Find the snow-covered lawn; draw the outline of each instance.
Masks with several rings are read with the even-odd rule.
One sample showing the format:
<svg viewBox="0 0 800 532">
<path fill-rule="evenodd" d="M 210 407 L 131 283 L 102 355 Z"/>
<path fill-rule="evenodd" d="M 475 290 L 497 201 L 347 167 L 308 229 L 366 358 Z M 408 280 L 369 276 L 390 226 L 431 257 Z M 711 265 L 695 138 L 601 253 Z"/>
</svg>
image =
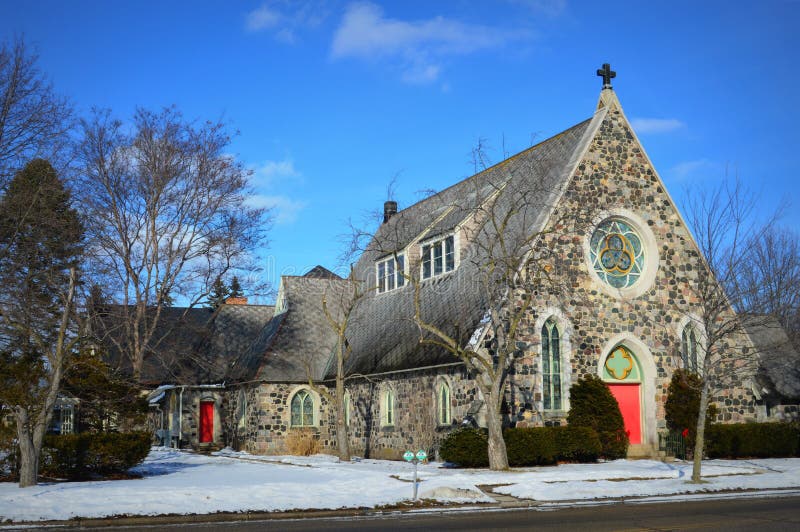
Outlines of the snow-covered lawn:
<svg viewBox="0 0 800 532">
<path fill-rule="evenodd" d="M 334 457 L 325 455 L 309 457 L 264 457 L 226 451 L 207 456 L 155 447 L 144 463 L 134 470 L 143 475 L 143 479 L 95 482 L 43 484 L 33 488 L 19 489 L 16 484 L 0 483 L 0 520 L 25 521 L 120 515 L 143 515 L 370 507 L 395 504 L 412 498 L 413 464 L 376 460 L 341 463 Z M 501 473 L 479 470 L 448 469 L 436 463 L 419 466 L 419 496 L 446 502 L 493 502 L 475 486 L 491 485 L 495 492 L 538 501 L 559 501 L 720 491 L 734 489 L 762 489 L 800 487 L 800 458 L 742 461 L 709 461 L 704 464 L 704 474 L 709 483 L 697 485 L 685 482 L 691 473 L 691 464 L 681 462 L 667 463 L 646 460 L 634 461 L 623 460 L 596 464 L 572 464 L 553 467 L 527 468 Z"/>
</svg>

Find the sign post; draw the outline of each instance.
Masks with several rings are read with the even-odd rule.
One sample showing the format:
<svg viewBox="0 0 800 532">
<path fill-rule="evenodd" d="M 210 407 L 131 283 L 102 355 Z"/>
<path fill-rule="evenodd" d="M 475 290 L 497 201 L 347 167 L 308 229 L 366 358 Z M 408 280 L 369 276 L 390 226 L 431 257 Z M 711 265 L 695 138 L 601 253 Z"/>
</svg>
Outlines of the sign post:
<svg viewBox="0 0 800 532">
<path fill-rule="evenodd" d="M 414 463 L 413 491 L 413 500 L 416 501 L 418 492 L 418 463 L 425 460 L 428 456 L 424 450 L 419 450 L 416 454 L 412 451 L 409 450 L 404 453 L 403 457 L 406 461 Z"/>
</svg>

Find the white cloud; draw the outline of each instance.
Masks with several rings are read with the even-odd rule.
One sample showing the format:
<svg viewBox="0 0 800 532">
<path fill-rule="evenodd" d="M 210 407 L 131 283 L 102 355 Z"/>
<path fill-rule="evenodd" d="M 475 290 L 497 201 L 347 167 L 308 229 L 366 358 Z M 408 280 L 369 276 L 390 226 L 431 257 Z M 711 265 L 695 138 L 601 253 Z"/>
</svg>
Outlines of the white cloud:
<svg viewBox="0 0 800 532">
<path fill-rule="evenodd" d="M 701 159 L 697 160 L 682 162 L 674 166 L 669 170 L 669 174 L 676 180 L 682 180 L 691 177 L 703 177 L 697 175 L 702 173 L 706 175 L 715 170 L 718 165 L 707 159 Z"/>
<path fill-rule="evenodd" d="M 367 2 L 351 3 L 346 10 L 340 26 L 336 30 L 332 44 L 331 55 L 334 59 L 353 58 L 368 60 L 386 60 L 399 62 L 403 80 L 410 83 L 429 83 L 438 79 L 441 72 L 441 60 L 446 56 L 467 54 L 500 46 L 510 41 L 528 36 L 527 32 L 504 30 L 481 25 L 468 24 L 455 20 L 439 17 L 417 21 L 409 21 L 387 18 L 380 6 Z"/>
<path fill-rule="evenodd" d="M 247 13 L 245 20 L 245 28 L 251 32 L 270 31 L 276 40 L 285 44 L 294 44 L 298 39 L 297 35 L 300 30 L 317 27 L 328 15 L 329 11 L 327 7 L 316 2 L 296 0 L 291 1 L 285 0 L 271 0 L 265 2 L 259 7 Z"/>
<path fill-rule="evenodd" d="M 246 16 L 246 27 L 248 30 L 253 32 L 275 27 L 279 22 L 282 16 L 276 11 L 265 4 L 250 12 Z"/>
<path fill-rule="evenodd" d="M 283 195 L 254 194 L 248 197 L 246 203 L 252 207 L 261 208 L 267 208 L 271 209 L 276 224 L 280 225 L 293 223 L 297 218 L 299 214 L 307 205 L 307 202 L 295 200 Z"/>
<path fill-rule="evenodd" d="M 677 119 L 643 118 L 634 118 L 631 122 L 633 129 L 640 134 L 655 134 L 672 132 L 686 127 L 685 123 Z"/>
<path fill-rule="evenodd" d="M 252 184 L 257 187 L 268 187 L 273 185 L 279 180 L 296 180 L 301 177 L 300 172 L 296 169 L 292 160 L 285 159 L 281 161 L 269 161 L 250 167 L 253 172 L 252 179 Z"/>
</svg>

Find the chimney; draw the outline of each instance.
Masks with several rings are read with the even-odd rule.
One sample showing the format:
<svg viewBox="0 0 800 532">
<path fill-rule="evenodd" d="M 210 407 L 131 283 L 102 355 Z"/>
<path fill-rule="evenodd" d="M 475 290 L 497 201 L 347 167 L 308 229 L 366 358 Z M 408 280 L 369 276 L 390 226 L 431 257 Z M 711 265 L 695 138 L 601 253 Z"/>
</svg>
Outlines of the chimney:
<svg viewBox="0 0 800 532">
<path fill-rule="evenodd" d="M 388 222 L 391 217 L 397 214 L 397 208 L 398 206 L 396 201 L 385 201 L 384 204 L 384 218 L 383 223 Z"/>
<path fill-rule="evenodd" d="M 230 305 L 247 305 L 248 303 L 248 298 L 246 297 L 230 297 L 225 300 L 225 304 Z"/>
</svg>

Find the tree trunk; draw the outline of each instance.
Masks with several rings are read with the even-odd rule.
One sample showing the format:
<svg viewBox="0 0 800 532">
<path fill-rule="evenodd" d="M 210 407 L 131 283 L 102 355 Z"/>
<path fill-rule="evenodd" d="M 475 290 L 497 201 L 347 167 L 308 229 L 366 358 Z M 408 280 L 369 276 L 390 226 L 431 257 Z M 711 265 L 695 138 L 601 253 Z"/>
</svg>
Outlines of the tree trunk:
<svg viewBox="0 0 800 532">
<path fill-rule="evenodd" d="M 340 460 L 345 461 L 350 461 L 351 456 L 350 454 L 348 428 L 346 422 L 344 396 L 345 392 L 344 385 L 343 373 L 341 369 L 337 372 L 336 383 L 336 428 L 338 455 Z M 341 357 L 338 364 L 341 366 Z"/>
<path fill-rule="evenodd" d="M 27 409 L 18 406 L 16 414 L 18 443 L 20 453 L 19 476 L 19 487 L 23 488 L 37 485 L 39 450 L 41 444 L 41 440 L 36 446 L 35 437 L 35 431 L 32 432 L 29 421 L 29 415 Z"/>
<path fill-rule="evenodd" d="M 506 446 L 503 437 L 502 417 L 500 412 L 501 400 L 501 394 L 497 391 L 493 390 L 485 395 L 487 409 L 488 451 L 489 465 L 491 470 L 500 471 L 509 469 Z"/>
<path fill-rule="evenodd" d="M 709 390 L 708 379 L 705 379 L 701 391 L 700 401 L 696 431 L 696 437 L 693 460 L 692 482 L 699 483 L 701 480 L 701 469 L 704 446 L 704 436 L 706 419 L 709 400 Z"/>
</svg>

